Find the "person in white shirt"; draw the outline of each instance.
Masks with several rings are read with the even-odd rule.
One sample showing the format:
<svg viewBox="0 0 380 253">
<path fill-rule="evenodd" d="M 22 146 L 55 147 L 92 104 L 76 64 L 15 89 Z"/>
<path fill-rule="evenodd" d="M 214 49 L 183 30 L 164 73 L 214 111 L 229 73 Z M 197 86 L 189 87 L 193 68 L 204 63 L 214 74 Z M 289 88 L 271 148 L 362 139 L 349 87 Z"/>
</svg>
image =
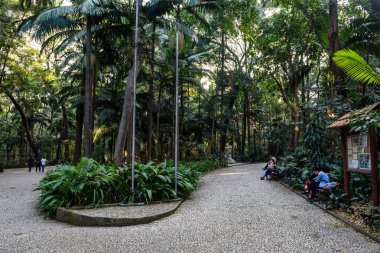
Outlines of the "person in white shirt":
<svg viewBox="0 0 380 253">
<path fill-rule="evenodd" d="M 46 160 L 44 156 L 41 160 L 42 173 L 43 171 L 44 173 L 44 169 L 46 165 L 47 160 Z"/>
</svg>

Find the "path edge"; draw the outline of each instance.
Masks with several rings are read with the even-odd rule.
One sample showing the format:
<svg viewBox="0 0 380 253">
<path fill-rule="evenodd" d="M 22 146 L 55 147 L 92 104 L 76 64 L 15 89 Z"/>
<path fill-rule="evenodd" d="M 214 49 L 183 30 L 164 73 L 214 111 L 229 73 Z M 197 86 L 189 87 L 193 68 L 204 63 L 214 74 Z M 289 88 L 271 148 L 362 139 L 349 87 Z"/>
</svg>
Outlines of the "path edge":
<svg viewBox="0 0 380 253">
<path fill-rule="evenodd" d="M 61 222 L 68 223 L 77 226 L 82 226 L 80 227 L 89 226 L 102 227 L 129 226 L 145 224 L 167 217 L 174 213 L 179 207 L 182 203 L 184 199 L 178 200 L 177 205 L 168 211 L 149 216 L 141 217 L 137 218 L 119 217 L 112 218 L 106 217 L 91 216 L 87 215 L 79 214 L 73 211 L 77 209 L 61 208 L 57 209 L 55 219 Z M 128 206 L 122 205 L 116 205 L 120 208 L 128 208 Z M 100 206 L 103 207 L 108 207 L 106 206 Z"/>
<path fill-rule="evenodd" d="M 369 233 L 363 229 L 359 227 L 345 219 L 328 210 L 321 205 L 317 204 L 318 203 L 313 203 L 314 206 L 316 206 L 322 210 L 326 213 L 332 216 L 342 222 L 348 226 L 352 228 L 357 232 L 358 232 L 376 242 L 380 244 L 380 239 L 373 235 Z M 282 182 L 278 182 L 282 185 L 293 192 L 305 199 L 306 199 L 306 197 L 300 193 L 290 187 L 284 183 Z"/>
</svg>

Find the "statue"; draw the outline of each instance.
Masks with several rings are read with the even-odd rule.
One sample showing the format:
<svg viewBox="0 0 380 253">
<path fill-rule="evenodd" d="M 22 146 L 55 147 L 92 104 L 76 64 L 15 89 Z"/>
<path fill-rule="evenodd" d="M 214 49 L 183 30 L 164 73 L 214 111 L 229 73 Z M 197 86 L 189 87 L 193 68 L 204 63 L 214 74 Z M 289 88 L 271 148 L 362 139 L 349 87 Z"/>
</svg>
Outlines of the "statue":
<svg viewBox="0 0 380 253">
<path fill-rule="evenodd" d="M 232 158 L 232 146 L 230 145 L 226 147 L 225 150 L 225 158 L 227 162 L 227 164 L 233 164 L 237 162 Z"/>
</svg>

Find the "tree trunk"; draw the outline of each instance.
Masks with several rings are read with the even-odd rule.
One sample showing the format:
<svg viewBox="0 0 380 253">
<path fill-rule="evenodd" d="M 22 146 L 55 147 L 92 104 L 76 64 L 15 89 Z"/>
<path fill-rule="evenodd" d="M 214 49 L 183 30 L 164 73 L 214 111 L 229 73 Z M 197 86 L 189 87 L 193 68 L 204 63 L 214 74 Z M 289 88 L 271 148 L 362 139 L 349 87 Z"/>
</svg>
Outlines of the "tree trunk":
<svg viewBox="0 0 380 253">
<path fill-rule="evenodd" d="M 214 137 L 215 129 L 215 114 L 216 108 L 215 103 L 213 108 L 212 115 L 212 123 L 211 132 L 210 149 L 211 149 L 210 152 L 212 154 L 216 153 L 215 152 L 215 143 L 216 137 Z"/>
<path fill-rule="evenodd" d="M 120 119 L 119 129 L 116 141 L 115 147 L 114 160 L 115 164 L 119 166 L 122 164 L 123 152 L 125 144 L 127 133 L 128 128 L 131 117 L 132 107 L 132 97 L 134 77 L 134 70 L 133 72 L 135 66 L 132 66 L 132 68 L 129 72 L 126 84 L 121 120 Z M 137 77 L 141 69 L 141 65 L 142 49 L 140 43 L 136 43 L 137 51 L 138 51 L 137 58 L 136 66 L 137 72 Z M 137 37 L 140 38 L 140 30 L 137 30 Z M 140 8 L 142 4 L 142 0 L 138 0 L 139 3 Z"/>
<path fill-rule="evenodd" d="M 241 148 L 241 152 L 243 155 L 245 151 L 246 139 L 247 125 L 248 111 L 248 93 L 247 90 L 244 94 L 243 112 L 242 132 L 242 139 Z"/>
<path fill-rule="evenodd" d="M 231 94 L 227 109 L 229 114 L 230 113 L 231 113 L 237 97 L 237 95 L 239 91 L 239 86 L 234 83 L 232 86 Z M 221 140 L 224 141 L 220 144 L 225 146 L 226 145 L 227 127 L 229 126 L 230 122 L 230 117 L 225 117 L 224 120 L 224 126 L 225 126 L 222 130 L 222 135 Z"/>
<path fill-rule="evenodd" d="M 185 145 L 185 131 L 184 116 L 185 118 L 184 111 L 184 93 L 183 86 L 182 86 L 179 84 L 178 83 L 180 90 L 180 113 L 179 118 L 180 116 L 179 123 L 179 143 L 183 145 L 179 145 L 179 149 L 178 152 L 179 156 L 179 160 L 183 160 L 183 153 Z"/>
<path fill-rule="evenodd" d="M 61 138 L 58 138 L 57 141 L 56 157 L 55 159 L 58 164 L 61 160 L 62 161 L 61 157 L 62 151 L 62 145 Z"/>
<path fill-rule="evenodd" d="M 334 86 L 338 91 L 338 95 L 343 96 L 346 100 L 347 96 L 347 91 L 344 82 L 344 77 L 343 73 L 336 65 L 332 59 L 334 53 L 340 49 L 339 39 L 338 26 L 338 5 L 337 0 L 330 0 L 329 5 L 329 27 L 328 34 L 330 53 L 330 67 L 332 71 L 334 77 L 334 81 L 330 85 L 330 98 L 334 98 Z"/>
<path fill-rule="evenodd" d="M 248 152 L 251 148 L 251 132 L 250 115 L 250 94 L 248 93 L 247 110 L 247 131 L 248 147 Z"/>
<path fill-rule="evenodd" d="M 160 131 L 160 112 L 161 106 L 160 108 L 161 103 L 162 85 L 162 83 L 160 83 L 158 98 L 157 105 L 158 109 L 157 107 L 156 127 L 156 138 L 157 138 L 156 142 L 156 146 L 155 150 L 156 154 L 156 160 L 158 160 L 159 154 L 161 152 L 161 148 L 160 147 L 162 144 L 161 136 Z M 160 155 L 161 159 L 162 159 L 162 154 L 161 157 Z"/>
<path fill-rule="evenodd" d="M 78 163 L 81 157 L 82 147 L 82 136 L 83 132 L 84 112 L 84 105 L 85 104 L 81 103 L 77 105 L 76 112 L 76 126 L 75 145 L 74 150 L 73 163 L 76 164 Z M 80 88 L 80 97 L 84 96 L 85 76 L 85 71 L 83 71 L 82 85 Z"/>
<path fill-rule="evenodd" d="M 29 145 L 33 152 L 34 152 L 35 156 L 39 156 L 39 149 L 37 145 L 34 141 L 32 137 L 31 130 L 28 120 L 28 119 L 23 109 L 13 96 L 11 93 L 6 90 L 4 90 L 4 92 L 12 102 L 16 109 L 19 113 L 21 117 L 22 124 L 24 128 Z"/>
<path fill-rule="evenodd" d="M 19 149 L 19 164 L 24 164 L 25 160 L 26 162 L 25 149 L 25 144 L 24 146 L 25 139 L 24 132 L 22 131 L 20 131 Z"/>
<path fill-rule="evenodd" d="M 224 112 L 223 108 L 224 102 L 224 78 L 225 58 L 225 33 L 223 29 L 222 33 L 222 37 L 221 50 L 222 50 L 221 55 L 221 65 L 222 63 L 221 70 L 221 78 L 220 82 L 221 96 L 221 101 L 220 105 L 221 113 L 220 125 L 221 129 L 220 146 L 220 153 L 224 153 L 224 151 L 226 143 L 226 133 L 225 124 L 222 123 L 226 121 L 226 120 L 224 116 Z M 227 121 L 229 122 L 229 120 L 227 117 Z"/>
<path fill-rule="evenodd" d="M 93 112 L 93 98 L 92 100 L 93 92 L 93 86 L 91 82 L 92 78 L 91 73 L 91 41 L 92 37 L 91 28 L 92 23 L 90 15 L 87 15 L 87 19 L 86 46 L 86 74 L 85 91 L 84 114 L 84 156 L 88 157 L 92 157 L 92 133 L 91 131 L 92 127 L 92 123 L 91 119 L 92 119 L 91 113 Z"/>
<path fill-rule="evenodd" d="M 152 142 L 153 122 L 153 117 L 152 112 L 154 97 L 154 78 L 155 80 L 154 69 L 155 49 L 155 35 L 156 25 L 154 21 L 153 23 L 153 27 L 151 54 L 150 64 L 151 72 L 151 79 L 149 85 L 149 89 L 148 112 L 148 120 L 147 124 L 148 132 L 147 155 L 147 159 L 150 160 L 152 159 Z"/>
<path fill-rule="evenodd" d="M 68 120 L 67 109 L 64 103 L 65 102 L 62 102 L 61 107 L 62 111 L 63 127 L 62 139 L 64 143 L 64 157 L 65 161 L 70 161 L 69 139 L 69 129 Z"/>
</svg>

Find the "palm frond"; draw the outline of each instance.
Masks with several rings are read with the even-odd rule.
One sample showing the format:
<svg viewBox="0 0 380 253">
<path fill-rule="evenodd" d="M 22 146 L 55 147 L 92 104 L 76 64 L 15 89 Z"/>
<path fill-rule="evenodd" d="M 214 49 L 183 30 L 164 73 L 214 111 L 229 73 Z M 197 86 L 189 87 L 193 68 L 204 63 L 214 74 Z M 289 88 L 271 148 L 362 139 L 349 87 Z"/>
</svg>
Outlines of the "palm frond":
<svg viewBox="0 0 380 253">
<path fill-rule="evenodd" d="M 74 35 L 76 31 L 74 30 L 70 30 L 66 31 L 58 32 L 54 34 L 48 38 L 42 43 L 41 48 L 41 52 L 45 50 L 45 48 L 52 44 L 53 43 L 60 40 L 63 40 L 71 36 L 72 35 Z"/>
<path fill-rule="evenodd" d="M 99 140 L 106 134 L 112 130 L 112 128 L 108 126 L 102 125 L 100 126 L 95 129 L 94 130 L 94 135 L 93 142 L 95 143 Z"/>
<path fill-rule="evenodd" d="M 199 36 L 191 29 L 185 25 L 181 23 L 175 21 L 162 18 L 158 19 L 158 20 L 161 24 L 166 25 L 166 26 L 171 28 L 173 27 L 177 27 L 180 32 L 187 36 L 192 38 L 192 40 L 198 44 L 202 44 L 203 42 Z"/>
<path fill-rule="evenodd" d="M 106 6 L 112 4 L 113 4 L 113 0 L 85 0 L 80 6 L 80 12 L 83 14 L 88 14 L 92 16 L 99 16 L 104 15 L 104 14 L 109 12 L 111 10 L 105 7 Z"/>
<path fill-rule="evenodd" d="M 366 61 L 354 51 L 348 49 L 344 49 L 339 51 L 335 53 L 333 59 L 337 66 L 343 70 L 349 77 L 358 82 L 363 83 L 373 84 L 380 85 L 380 76 L 372 67 L 368 65 Z"/>
<path fill-rule="evenodd" d="M 44 11 L 36 17 L 34 23 L 37 24 L 43 23 L 47 21 L 49 22 L 61 16 L 72 15 L 76 13 L 77 11 L 77 7 L 73 6 L 61 6 L 57 7 L 53 7 L 48 9 Z"/>
</svg>

